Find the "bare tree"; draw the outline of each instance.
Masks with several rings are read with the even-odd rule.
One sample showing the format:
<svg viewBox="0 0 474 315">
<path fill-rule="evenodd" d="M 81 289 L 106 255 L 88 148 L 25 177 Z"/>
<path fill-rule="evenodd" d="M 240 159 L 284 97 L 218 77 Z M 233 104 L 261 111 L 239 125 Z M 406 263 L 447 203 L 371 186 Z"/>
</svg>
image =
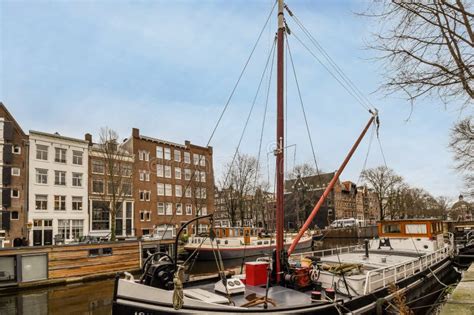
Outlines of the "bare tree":
<svg viewBox="0 0 474 315">
<path fill-rule="evenodd" d="M 474 101 L 474 59 L 473 2 L 466 0 L 404 1 L 384 0 L 375 2 L 364 15 L 377 18 L 380 23 L 380 31 L 374 34 L 375 38 L 370 47 L 381 52 L 380 58 L 384 66 L 385 81 L 383 88 L 390 93 L 401 91 L 407 94 L 409 100 L 413 101 L 419 97 L 433 95 L 440 98 L 446 102 L 451 99 L 463 99 L 466 103 Z"/>
<path fill-rule="evenodd" d="M 469 117 L 457 123 L 452 130 L 451 135 L 450 147 L 454 153 L 456 164 L 457 162 L 457 170 L 464 174 L 468 190 L 467 192 L 470 196 L 474 196 L 474 127 L 473 118 Z"/>
<path fill-rule="evenodd" d="M 403 184 L 403 178 L 395 173 L 393 170 L 384 166 L 380 166 L 378 167 L 364 170 L 361 175 L 362 180 L 368 184 L 374 191 L 377 195 L 379 204 L 380 214 L 381 221 L 384 217 L 386 210 L 389 206 L 393 208 L 393 199 L 396 194 L 401 188 Z"/>
<path fill-rule="evenodd" d="M 231 225 L 235 225 L 239 220 L 242 226 L 244 225 L 244 220 L 249 218 L 252 216 L 249 212 L 251 201 L 249 197 L 253 195 L 255 192 L 258 174 L 257 173 L 257 159 L 251 156 L 243 154 L 237 154 L 234 160 L 225 166 L 224 178 L 221 184 L 225 205 Z"/>
<path fill-rule="evenodd" d="M 119 137 L 117 132 L 107 127 L 100 129 L 100 142 L 97 149 L 100 158 L 103 162 L 105 167 L 105 172 L 104 176 L 106 189 L 102 195 L 102 199 L 109 205 L 108 208 L 110 215 L 110 240 L 114 241 L 116 237 L 116 217 L 119 212 L 123 210 L 124 198 L 131 196 L 132 166 L 130 162 L 130 156 L 128 152 L 121 148 L 118 141 Z"/>
<path fill-rule="evenodd" d="M 310 176 L 317 175 L 318 173 L 318 170 L 309 163 L 302 163 L 304 164 L 295 165 L 293 169 L 289 172 L 287 176 L 290 180 L 293 179 L 300 177 L 302 178 Z M 321 173 L 321 171 L 319 171 L 319 173 Z"/>
</svg>

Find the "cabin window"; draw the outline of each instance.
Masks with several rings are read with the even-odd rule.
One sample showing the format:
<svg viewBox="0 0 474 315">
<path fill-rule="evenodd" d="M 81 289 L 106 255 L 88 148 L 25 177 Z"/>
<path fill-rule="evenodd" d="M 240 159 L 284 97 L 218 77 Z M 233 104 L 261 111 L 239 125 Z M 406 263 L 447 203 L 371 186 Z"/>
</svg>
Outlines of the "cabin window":
<svg viewBox="0 0 474 315">
<path fill-rule="evenodd" d="M 406 224 L 405 226 L 406 234 L 426 234 L 427 232 L 427 228 L 426 224 Z"/>
<path fill-rule="evenodd" d="M 225 240 L 224 243 L 225 244 L 227 245 L 228 244 L 228 240 Z"/>
<path fill-rule="evenodd" d="M 100 248 L 98 249 L 90 249 L 89 252 L 89 257 L 109 256 L 111 256 L 113 253 L 112 248 Z"/>
<path fill-rule="evenodd" d="M 259 241 L 258 240 L 257 245 L 262 245 L 262 243 L 263 242 Z"/>
<path fill-rule="evenodd" d="M 383 226 L 383 232 L 386 233 L 400 233 L 401 231 L 400 224 L 388 224 Z"/>
</svg>

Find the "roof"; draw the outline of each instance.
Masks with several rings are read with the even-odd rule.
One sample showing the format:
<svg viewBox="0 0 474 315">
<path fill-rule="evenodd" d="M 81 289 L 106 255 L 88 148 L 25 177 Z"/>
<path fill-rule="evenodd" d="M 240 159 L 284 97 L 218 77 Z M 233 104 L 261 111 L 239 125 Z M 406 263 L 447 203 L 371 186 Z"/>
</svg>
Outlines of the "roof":
<svg viewBox="0 0 474 315">
<path fill-rule="evenodd" d="M 321 173 L 318 175 L 309 176 L 298 179 L 286 180 L 285 183 L 285 190 L 289 191 L 293 190 L 293 187 L 296 182 L 296 181 L 301 180 L 307 185 L 309 189 L 317 189 L 315 190 L 321 189 L 321 190 L 325 188 L 330 182 L 333 178 L 335 174 L 335 172 L 330 172 L 332 173 Z"/>
<path fill-rule="evenodd" d="M 36 135 L 48 137 L 58 139 L 76 142 L 79 143 L 89 145 L 89 142 L 85 140 L 69 137 L 63 136 L 59 134 L 54 134 L 38 131 L 31 130 L 29 131 L 30 135 Z"/>
<path fill-rule="evenodd" d="M 20 132 L 22 135 L 22 136 L 26 137 L 27 136 L 25 132 L 23 131 L 21 127 L 15 119 L 13 115 L 9 112 L 5 105 L 1 102 L 0 103 L 0 108 L 5 111 L 5 112 L 10 120 L 15 124 L 17 128 Z"/>
</svg>

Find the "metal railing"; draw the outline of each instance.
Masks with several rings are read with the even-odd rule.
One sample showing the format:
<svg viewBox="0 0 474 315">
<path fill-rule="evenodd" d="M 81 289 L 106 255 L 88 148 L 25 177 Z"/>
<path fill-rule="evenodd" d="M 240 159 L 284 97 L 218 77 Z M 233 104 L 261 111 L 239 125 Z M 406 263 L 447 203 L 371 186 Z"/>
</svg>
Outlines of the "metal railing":
<svg viewBox="0 0 474 315">
<path fill-rule="evenodd" d="M 326 249 L 320 250 L 307 252 L 297 253 L 290 255 L 290 257 L 298 257 L 301 259 L 305 258 L 306 256 L 310 256 L 323 257 L 328 256 L 345 253 L 349 253 L 353 252 L 357 250 L 363 250 L 365 246 L 361 245 L 355 245 L 351 246 L 341 247 Z"/>
<path fill-rule="evenodd" d="M 427 269 L 439 262 L 450 255 L 450 247 L 445 247 L 432 253 L 424 255 L 415 260 L 373 270 L 368 271 L 365 278 L 364 291 L 364 295 L 381 288 L 385 287 L 390 284 L 407 278 L 419 272 Z"/>
</svg>

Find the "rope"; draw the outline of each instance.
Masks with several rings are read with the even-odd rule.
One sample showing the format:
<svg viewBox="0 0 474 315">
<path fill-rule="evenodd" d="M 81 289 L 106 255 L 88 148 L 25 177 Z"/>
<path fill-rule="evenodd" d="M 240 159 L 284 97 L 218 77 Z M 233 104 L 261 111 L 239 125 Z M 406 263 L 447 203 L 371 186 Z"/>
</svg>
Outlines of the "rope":
<svg viewBox="0 0 474 315">
<path fill-rule="evenodd" d="M 269 14 L 260 32 L 254 45 L 234 86 L 215 125 L 207 142 L 205 147 L 209 146 L 217 130 L 224 115 L 227 110 L 235 92 L 252 57 L 258 44 L 267 25 L 271 17 L 277 3 L 277 1 L 275 1 Z M 185 198 L 185 192 L 190 186 L 194 179 L 196 172 L 192 172 L 191 178 L 190 179 L 184 188 L 183 194 L 180 198 L 178 204 Z M 161 240 L 163 240 L 165 235 L 168 230 L 168 226 L 172 223 L 175 217 L 176 213 L 174 211 L 168 222 L 163 233 Z M 202 157 L 199 160 L 199 164 L 200 164 Z"/>
<path fill-rule="evenodd" d="M 173 284 L 174 282 L 173 301 L 173 306 L 175 310 L 177 310 L 181 309 L 183 305 L 184 297 L 183 284 L 182 284 L 184 276 L 183 273 L 183 266 L 179 265 L 177 270 L 174 275 Z"/>
<path fill-rule="evenodd" d="M 307 133 L 311 147 L 313 158 L 315 164 L 316 170 L 318 177 L 319 184 L 322 185 L 322 183 L 319 169 L 317 161 L 313 143 L 310 131 L 305 109 L 297 76 L 293 60 L 292 55 L 287 36 L 285 36 L 286 41 L 292 67 L 295 81 L 302 110 L 304 118 Z"/>
</svg>

